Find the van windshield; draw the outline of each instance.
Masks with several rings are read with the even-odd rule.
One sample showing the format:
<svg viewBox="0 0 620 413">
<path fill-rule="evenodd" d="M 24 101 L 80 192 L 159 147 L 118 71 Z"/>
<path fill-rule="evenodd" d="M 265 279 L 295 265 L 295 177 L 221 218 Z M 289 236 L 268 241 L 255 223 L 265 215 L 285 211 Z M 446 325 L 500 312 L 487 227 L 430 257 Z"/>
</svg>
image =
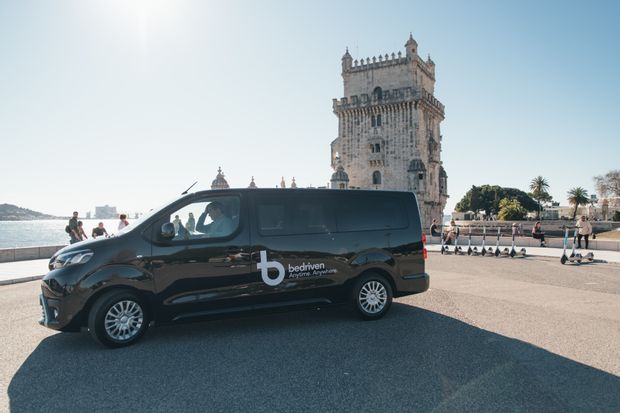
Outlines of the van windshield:
<svg viewBox="0 0 620 413">
<path fill-rule="evenodd" d="M 126 226 L 117 232 L 117 236 L 118 235 L 130 232 L 134 229 L 138 227 L 143 223 L 159 212 L 181 198 L 177 197 L 162 204 L 158 207 L 152 209 L 142 215 L 141 217 L 134 221 L 130 221 L 129 225 Z"/>
</svg>

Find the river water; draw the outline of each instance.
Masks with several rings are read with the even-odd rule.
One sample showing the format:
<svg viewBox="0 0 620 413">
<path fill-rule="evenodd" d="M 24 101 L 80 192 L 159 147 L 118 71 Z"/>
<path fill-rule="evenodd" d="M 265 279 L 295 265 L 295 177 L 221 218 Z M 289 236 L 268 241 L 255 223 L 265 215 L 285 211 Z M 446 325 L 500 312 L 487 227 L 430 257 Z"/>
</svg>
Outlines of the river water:
<svg viewBox="0 0 620 413">
<path fill-rule="evenodd" d="M 64 245 L 69 243 L 69 235 L 64 231 L 69 220 L 36 220 L 32 221 L 0 221 L 0 248 L 31 247 L 35 246 Z M 92 230 L 99 222 L 103 222 L 105 227 L 110 235 L 117 232 L 118 223 L 117 219 L 106 220 L 88 219 L 82 219 L 87 236 L 90 238 Z M 444 218 L 444 225 L 449 222 L 451 216 L 447 215 Z"/>
<path fill-rule="evenodd" d="M 0 248 L 30 247 L 35 246 L 62 245 L 69 244 L 69 235 L 65 232 L 65 228 L 68 224 L 68 220 L 36 220 L 32 221 L 0 221 Z M 89 219 L 80 219 L 84 224 L 84 229 L 90 240 L 92 230 L 99 222 L 103 222 L 106 229 L 110 235 L 117 232 L 118 224 L 118 219 L 105 220 Z"/>
</svg>

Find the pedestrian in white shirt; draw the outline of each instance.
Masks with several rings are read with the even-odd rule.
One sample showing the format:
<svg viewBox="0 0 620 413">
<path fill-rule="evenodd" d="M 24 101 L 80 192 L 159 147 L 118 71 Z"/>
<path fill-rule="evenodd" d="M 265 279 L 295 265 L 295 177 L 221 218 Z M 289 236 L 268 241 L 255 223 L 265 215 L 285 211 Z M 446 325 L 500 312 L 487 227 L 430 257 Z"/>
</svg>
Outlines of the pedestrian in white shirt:
<svg viewBox="0 0 620 413">
<path fill-rule="evenodd" d="M 126 214 L 120 214 L 119 218 L 120 220 L 118 225 L 118 229 L 119 231 L 129 225 Z"/>
<path fill-rule="evenodd" d="M 577 248 L 581 248 L 581 239 L 585 237 L 585 249 L 589 249 L 588 248 L 589 237 L 592 232 L 592 228 L 591 224 L 587 221 L 585 216 L 581 216 L 580 220 L 577 221 L 576 226 L 578 229 L 578 233 L 577 237 L 578 241 L 578 244 Z"/>
</svg>

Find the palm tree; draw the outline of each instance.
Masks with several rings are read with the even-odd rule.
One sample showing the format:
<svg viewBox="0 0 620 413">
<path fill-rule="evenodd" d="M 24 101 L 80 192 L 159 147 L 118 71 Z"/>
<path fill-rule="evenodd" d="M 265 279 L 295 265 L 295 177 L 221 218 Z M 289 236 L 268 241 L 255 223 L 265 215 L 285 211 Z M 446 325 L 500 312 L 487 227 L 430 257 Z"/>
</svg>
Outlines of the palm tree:
<svg viewBox="0 0 620 413">
<path fill-rule="evenodd" d="M 587 205 L 589 201 L 589 197 L 587 192 L 588 191 L 581 187 L 577 187 L 571 189 L 567 192 L 568 200 L 571 205 L 575 205 L 573 216 L 573 220 L 576 218 L 577 210 L 580 205 Z"/>
<path fill-rule="evenodd" d="M 538 202 L 538 206 L 537 219 L 540 220 L 541 208 L 541 201 L 547 201 L 551 199 L 551 197 L 548 193 L 549 186 L 548 182 L 545 178 L 541 176 L 537 176 L 532 180 L 530 184 L 531 196 Z"/>
</svg>

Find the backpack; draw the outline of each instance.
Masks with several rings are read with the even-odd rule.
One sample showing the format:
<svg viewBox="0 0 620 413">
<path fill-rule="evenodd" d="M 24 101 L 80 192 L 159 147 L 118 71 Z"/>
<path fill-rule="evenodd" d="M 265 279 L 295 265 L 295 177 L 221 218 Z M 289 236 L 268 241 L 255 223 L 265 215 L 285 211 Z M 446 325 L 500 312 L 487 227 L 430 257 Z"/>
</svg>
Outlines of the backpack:
<svg viewBox="0 0 620 413">
<path fill-rule="evenodd" d="M 65 232 L 69 234 L 71 234 L 71 229 L 69 225 L 68 224 L 65 228 Z"/>
</svg>

